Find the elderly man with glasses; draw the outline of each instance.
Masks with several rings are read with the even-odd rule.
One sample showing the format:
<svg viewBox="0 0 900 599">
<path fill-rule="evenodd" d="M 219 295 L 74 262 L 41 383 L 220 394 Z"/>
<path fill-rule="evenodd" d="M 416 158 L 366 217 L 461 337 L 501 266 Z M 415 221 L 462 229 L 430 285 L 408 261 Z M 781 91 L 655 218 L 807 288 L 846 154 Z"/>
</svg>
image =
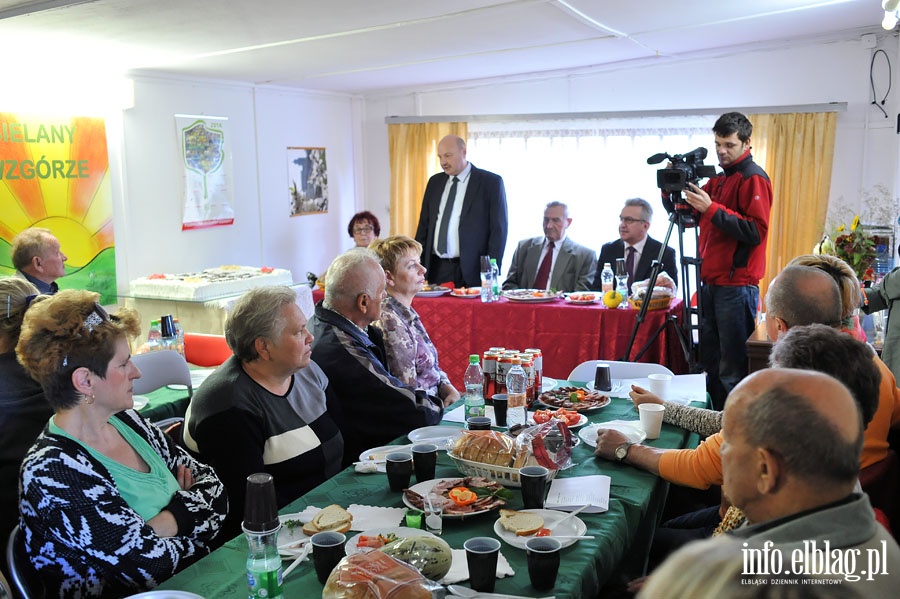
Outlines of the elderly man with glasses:
<svg viewBox="0 0 900 599">
<path fill-rule="evenodd" d="M 624 258 L 628 277 L 628 285 L 629 293 L 634 282 L 649 278 L 652 262 L 658 258 L 662 244 L 647 235 L 653 212 L 651 205 L 646 200 L 639 198 L 627 199 L 619 217 L 619 231 L 620 239 L 604 244 L 601 249 L 592 289 L 601 290 L 601 273 L 605 263 L 609 263 L 615 270 L 616 259 Z M 666 247 L 662 262 L 662 269 L 677 285 L 678 278 L 674 249 Z"/>
</svg>

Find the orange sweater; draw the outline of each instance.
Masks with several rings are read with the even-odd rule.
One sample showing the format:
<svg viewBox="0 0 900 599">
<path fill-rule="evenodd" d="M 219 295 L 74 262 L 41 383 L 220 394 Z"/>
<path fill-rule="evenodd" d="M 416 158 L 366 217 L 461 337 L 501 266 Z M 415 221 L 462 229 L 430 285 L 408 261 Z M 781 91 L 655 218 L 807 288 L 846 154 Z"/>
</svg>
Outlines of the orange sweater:
<svg viewBox="0 0 900 599">
<path fill-rule="evenodd" d="M 708 488 L 712 485 L 723 485 L 722 466 L 719 450 L 722 442 L 722 436 L 720 432 L 708 437 L 695 449 L 687 449 L 665 452 L 661 457 L 659 465 L 660 474 L 664 479 L 677 484 L 702 489 Z M 864 433 L 864 441 L 861 457 L 861 469 L 885 459 L 889 445 L 887 440 L 888 432 L 900 422 L 900 393 L 894 376 L 881 359 L 875 356 L 876 363 L 882 375 L 879 397 L 879 407 Z"/>
</svg>

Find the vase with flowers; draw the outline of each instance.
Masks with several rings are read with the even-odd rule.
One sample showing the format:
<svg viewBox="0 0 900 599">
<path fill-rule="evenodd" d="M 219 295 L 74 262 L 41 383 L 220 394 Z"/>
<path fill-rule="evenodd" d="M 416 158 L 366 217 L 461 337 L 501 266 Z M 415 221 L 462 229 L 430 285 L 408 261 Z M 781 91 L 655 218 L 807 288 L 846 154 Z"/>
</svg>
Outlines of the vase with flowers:
<svg viewBox="0 0 900 599">
<path fill-rule="evenodd" d="M 855 215 L 848 232 L 844 223 L 835 229 L 833 238 L 826 234 L 813 250 L 813 254 L 827 254 L 835 256 L 847 263 L 854 271 L 861 283 L 871 284 L 875 279 L 875 272 L 873 264 L 877 254 L 878 236 L 869 234 L 860 223 L 860 217 Z"/>
</svg>

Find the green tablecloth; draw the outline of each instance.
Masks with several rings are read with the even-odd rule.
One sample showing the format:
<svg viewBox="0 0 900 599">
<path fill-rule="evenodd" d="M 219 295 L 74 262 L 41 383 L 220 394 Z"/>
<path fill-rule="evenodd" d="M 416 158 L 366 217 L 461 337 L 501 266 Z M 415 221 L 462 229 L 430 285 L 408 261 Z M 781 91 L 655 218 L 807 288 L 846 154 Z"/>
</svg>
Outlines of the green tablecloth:
<svg viewBox="0 0 900 599">
<path fill-rule="evenodd" d="M 664 502 L 668 484 L 651 474 L 626 465 L 594 458 L 590 447 L 582 443 L 572 451 L 576 466 L 559 473 L 559 477 L 605 474 L 612 478 L 609 511 L 598 514 L 580 514 L 594 540 L 582 540 L 562 551 L 560 572 L 553 592 L 558 599 L 595 598 L 603 583 L 620 570 L 637 577 L 643 570 L 645 557 Z M 161 589 L 192 591 L 208 599 L 244 598 L 248 595 L 245 574 L 247 544 L 243 537 L 238 537 L 161 585 Z M 349 468 L 282 509 L 282 513 L 298 512 L 310 505 L 322 507 L 335 503 L 346 507 L 354 503 L 369 505 L 404 507 L 400 493 L 391 493 L 384 474 L 359 474 Z M 461 520 L 445 519 L 443 536 L 453 549 L 461 549 L 465 540 L 475 536 L 492 536 L 497 513 L 488 513 Z M 516 572 L 515 576 L 497 580 L 495 592 L 537 597 L 548 595 L 530 588 L 525 552 L 504 544 L 501 551 Z M 322 586 L 316 578 L 311 562 L 304 562 L 285 579 L 285 597 L 301 599 L 320 597 Z M 637 411 L 629 400 L 613 399 L 609 406 L 590 415 L 592 423 L 621 419 L 638 420 Z M 696 445 L 696 437 L 679 428 L 664 424 L 660 439 L 644 442 L 655 447 L 675 448 Z M 459 475 L 450 459 L 443 452 L 439 458 L 436 477 L 447 477 Z M 508 506 L 512 509 L 522 509 L 522 499 L 519 489 L 513 489 L 513 497 Z"/>
<path fill-rule="evenodd" d="M 145 395 L 150 401 L 145 407 L 138 411 L 143 417 L 153 422 L 157 422 L 164 419 L 172 417 L 184 417 L 189 401 L 187 390 L 174 390 L 164 387 Z"/>
</svg>

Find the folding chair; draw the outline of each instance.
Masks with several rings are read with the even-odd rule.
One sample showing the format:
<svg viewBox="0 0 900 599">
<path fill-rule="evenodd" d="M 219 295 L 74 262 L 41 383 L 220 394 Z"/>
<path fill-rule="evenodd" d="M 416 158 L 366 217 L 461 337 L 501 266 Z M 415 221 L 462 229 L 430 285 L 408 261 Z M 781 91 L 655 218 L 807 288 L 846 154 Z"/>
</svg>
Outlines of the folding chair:
<svg viewBox="0 0 900 599">
<path fill-rule="evenodd" d="M 33 568 L 25 552 L 24 541 L 18 525 L 10 533 L 6 548 L 6 559 L 11 580 L 12 596 L 16 599 L 42 599 L 45 595 L 44 587 L 40 581 L 37 573 Z"/>
<path fill-rule="evenodd" d="M 643 378 L 650 374 L 656 373 L 673 375 L 673 372 L 666 367 L 659 364 L 626 362 L 605 360 L 591 360 L 579 364 L 568 376 L 569 381 L 593 381 L 595 376 L 597 364 L 604 363 L 610 365 L 610 378 L 615 379 L 628 379 Z"/>
<path fill-rule="evenodd" d="M 159 350 L 133 356 L 132 360 L 141 371 L 142 377 L 134 380 L 133 389 L 134 394 L 144 394 L 149 393 L 169 384 L 181 384 L 187 386 L 189 398 L 193 391 L 190 370 L 184 357 L 175 351 L 167 350 Z"/>
</svg>

